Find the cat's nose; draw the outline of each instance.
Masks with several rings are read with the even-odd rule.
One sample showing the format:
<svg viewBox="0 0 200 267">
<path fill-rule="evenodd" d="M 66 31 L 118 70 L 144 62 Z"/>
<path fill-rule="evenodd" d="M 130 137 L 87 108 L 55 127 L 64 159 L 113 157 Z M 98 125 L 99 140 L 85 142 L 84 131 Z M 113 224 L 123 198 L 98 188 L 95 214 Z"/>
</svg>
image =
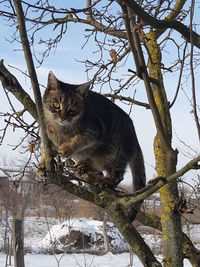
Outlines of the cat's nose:
<svg viewBox="0 0 200 267">
<path fill-rule="evenodd" d="M 66 120 L 66 117 L 64 116 L 60 116 L 60 121 L 62 121 L 62 122 Z"/>
</svg>

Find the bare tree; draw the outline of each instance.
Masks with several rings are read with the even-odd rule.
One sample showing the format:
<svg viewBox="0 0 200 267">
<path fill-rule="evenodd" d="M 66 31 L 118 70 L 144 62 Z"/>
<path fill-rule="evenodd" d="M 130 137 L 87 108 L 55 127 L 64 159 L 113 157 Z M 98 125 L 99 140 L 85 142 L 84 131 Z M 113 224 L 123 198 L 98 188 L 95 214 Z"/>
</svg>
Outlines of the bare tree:
<svg viewBox="0 0 200 267">
<path fill-rule="evenodd" d="M 6 219 L 5 232 L 5 238 L 4 236 L 5 241 L 8 246 L 7 250 L 7 254 L 12 254 L 13 252 L 14 258 L 14 263 L 15 267 L 21 267 L 25 266 L 24 261 L 24 223 L 25 211 L 27 207 L 32 201 L 31 197 L 32 187 L 32 183 L 25 181 L 28 176 L 31 177 L 33 174 L 30 170 L 28 174 L 26 174 L 22 164 L 21 168 L 17 167 L 5 166 L 2 169 L 6 175 L 0 185 L 1 195 L 1 203 L 5 210 L 5 215 L 2 216 Z"/>
</svg>

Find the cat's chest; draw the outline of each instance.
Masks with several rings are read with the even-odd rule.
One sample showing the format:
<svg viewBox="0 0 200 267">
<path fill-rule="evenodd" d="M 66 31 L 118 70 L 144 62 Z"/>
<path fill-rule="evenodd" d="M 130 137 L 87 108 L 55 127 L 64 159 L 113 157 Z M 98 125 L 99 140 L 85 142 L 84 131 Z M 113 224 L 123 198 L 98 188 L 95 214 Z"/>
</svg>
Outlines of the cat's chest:
<svg viewBox="0 0 200 267">
<path fill-rule="evenodd" d="M 54 122 L 50 122 L 46 124 L 47 132 L 49 139 L 53 142 L 54 146 L 58 148 L 59 146 L 65 142 L 71 137 L 74 135 L 72 129 L 71 129 L 68 127 L 61 126 Z"/>
</svg>

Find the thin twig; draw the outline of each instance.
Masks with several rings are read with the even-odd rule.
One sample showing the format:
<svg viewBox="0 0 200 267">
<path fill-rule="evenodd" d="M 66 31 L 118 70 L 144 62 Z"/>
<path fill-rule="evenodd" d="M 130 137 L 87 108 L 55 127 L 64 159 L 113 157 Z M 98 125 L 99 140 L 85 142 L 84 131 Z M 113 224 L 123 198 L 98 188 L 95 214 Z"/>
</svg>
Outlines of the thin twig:
<svg viewBox="0 0 200 267">
<path fill-rule="evenodd" d="M 195 83 L 194 71 L 193 64 L 193 56 L 194 46 L 193 41 L 192 28 L 192 24 L 194 12 L 194 6 L 195 2 L 196 1 L 192 0 L 191 6 L 190 19 L 190 41 L 191 45 L 190 62 L 191 79 L 192 83 L 192 91 L 193 109 L 194 117 L 198 134 L 199 140 L 200 143 L 200 127 L 199 118 L 197 112 L 196 94 Z"/>
</svg>

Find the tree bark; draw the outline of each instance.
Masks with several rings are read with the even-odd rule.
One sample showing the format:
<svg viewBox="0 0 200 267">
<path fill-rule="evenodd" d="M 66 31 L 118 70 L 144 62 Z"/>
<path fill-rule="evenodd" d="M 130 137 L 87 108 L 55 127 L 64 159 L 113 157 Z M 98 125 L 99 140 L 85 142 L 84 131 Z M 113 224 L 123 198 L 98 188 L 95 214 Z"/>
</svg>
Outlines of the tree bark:
<svg viewBox="0 0 200 267">
<path fill-rule="evenodd" d="M 105 212 L 104 213 L 103 226 L 103 230 L 104 244 L 104 249 L 107 254 L 109 251 L 109 241 L 107 233 L 107 216 Z"/>
<path fill-rule="evenodd" d="M 161 221 L 163 234 L 163 261 L 165 267 L 183 267 L 182 238 L 181 218 L 177 208 L 177 205 L 179 197 L 178 193 L 177 182 L 173 182 L 161 188 L 160 193 L 161 201 L 163 205 L 163 209 L 161 217 Z M 158 87 L 156 84 L 152 85 L 153 92 L 156 104 L 158 108 L 161 119 L 163 125 L 168 139 L 168 143 L 171 144 L 172 134 L 171 118 L 170 115 L 168 102 L 165 91 L 161 70 L 161 54 L 159 45 L 157 43 L 157 39 L 155 34 L 152 30 L 147 36 L 147 46 L 149 50 L 151 57 L 148 62 L 149 75 L 155 79 L 159 80 L 160 84 Z M 156 135 L 154 142 L 154 149 L 156 164 L 156 168 L 158 175 L 164 177 L 168 176 L 172 174 L 176 171 L 177 156 L 175 151 L 171 148 L 164 146 L 160 139 L 159 135 Z"/>
<path fill-rule="evenodd" d="M 185 233 L 182 233 L 183 249 L 184 258 L 187 258 L 194 267 L 196 267 L 200 266 L 200 250 L 197 249 L 193 244 L 189 238 Z M 159 217 L 152 213 L 148 213 L 140 211 L 139 212 L 136 217 L 136 220 L 146 226 L 149 226 L 156 229 L 160 231 L 162 231 L 162 227 L 160 217 Z"/>
<path fill-rule="evenodd" d="M 120 0 L 120 2 L 124 2 L 138 17 L 154 28 L 157 29 L 173 29 L 180 33 L 189 43 L 190 41 L 190 37 L 192 33 L 193 41 L 193 45 L 194 45 L 198 48 L 200 48 L 200 36 L 194 31 L 190 31 L 189 27 L 186 26 L 180 22 L 174 19 L 169 20 L 165 19 L 161 20 L 155 18 L 147 13 L 136 1 L 132 0 Z M 182 1 L 184 5 L 185 2 L 186 1 Z"/>
<path fill-rule="evenodd" d="M 134 224 L 130 224 L 130 221 L 126 214 L 123 210 L 123 208 L 118 202 L 113 200 L 111 203 L 107 202 L 107 204 L 105 208 L 109 215 L 111 220 L 119 230 L 121 233 L 125 238 L 142 263 L 144 267 L 161 267 L 161 263 L 156 259 L 151 250 L 146 244 L 141 236 L 137 231 L 133 225 Z"/>
<path fill-rule="evenodd" d="M 47 170 L 48 170 L 53 173 L 55 169 L 54 168 L 54 164 L 52 155 L 52 151 L 50 146 L 50 142 L 47 135 L 45 124 L 43 108 L 41 94 L 36 72 L 29 43 L 27 32 L 26 28 L 24 15 L 21 2 L 20 0 L 14 0 L 14 4 L 16 13 L 17 15 L 18 27 L 25 58 L 28 71 L 33 90 L 36 106 L 37 114 L 39 114 L 38 118 L 38 122 L 39 122 L 42 139 L 43 144 L 45 151 L 45 163 Z"/>
<path fill-rule="evenodd" d="M 13 235 L 13 241 L 14 259 L 14 266 L 17 267 L 25 267 L 24 260 L 24 234 L 23 225 L 23 221 L 24 220 L 20 219 L 13 218 L 13 231 L 12 229 Z"/>
</svg>

